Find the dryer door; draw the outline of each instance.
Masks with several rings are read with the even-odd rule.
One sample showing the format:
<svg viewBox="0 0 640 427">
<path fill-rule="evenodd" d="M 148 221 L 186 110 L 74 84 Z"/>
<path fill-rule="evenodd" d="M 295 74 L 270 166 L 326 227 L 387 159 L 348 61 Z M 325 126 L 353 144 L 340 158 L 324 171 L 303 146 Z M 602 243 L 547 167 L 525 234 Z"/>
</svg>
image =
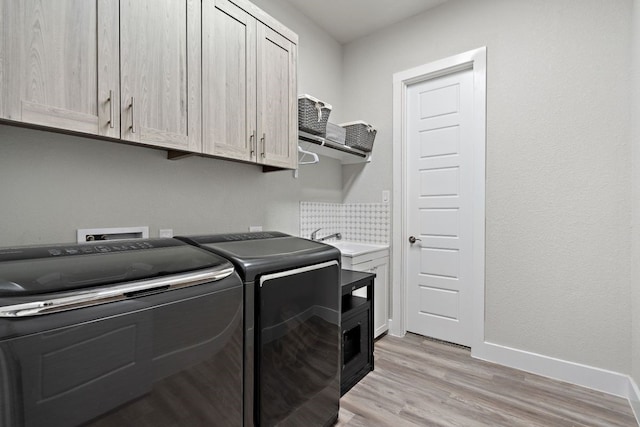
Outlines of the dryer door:
<svg viewBox="0 0 640 427">
<path fill-rule="evenodd" d="M 259 352 L 256 361 L 256 399 L 254 413 L 256 424 L 262 426 L 281 426 L 330 425 L 336 418 L 339 410 L 340 384 L 340 306 L 341 302 L 340 283 L 340 266 L 336 260 L 319 264 L 278 273 L 261 276 L 257 293 L 259 304 L 257 320 L 256 348 Z"/>
</svg>

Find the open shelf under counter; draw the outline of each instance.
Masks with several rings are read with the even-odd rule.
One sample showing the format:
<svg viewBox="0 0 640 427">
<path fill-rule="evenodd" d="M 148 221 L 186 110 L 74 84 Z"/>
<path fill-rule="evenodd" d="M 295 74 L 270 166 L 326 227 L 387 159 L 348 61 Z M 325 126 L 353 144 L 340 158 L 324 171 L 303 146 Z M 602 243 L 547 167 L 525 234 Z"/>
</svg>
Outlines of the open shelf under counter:
<svg viewBox="0 0 640 427">
<path fill-rule="evenodd" d="M 298 134 L 299 143 L 303 149 L 317 153 L 318 155 L 332 158 L 340 160 L 342 164 L 353 164 L 370 162 L 372 154 L 340 144 L 316 135 L 311 134 L 300 130 Z"/>
</svg>

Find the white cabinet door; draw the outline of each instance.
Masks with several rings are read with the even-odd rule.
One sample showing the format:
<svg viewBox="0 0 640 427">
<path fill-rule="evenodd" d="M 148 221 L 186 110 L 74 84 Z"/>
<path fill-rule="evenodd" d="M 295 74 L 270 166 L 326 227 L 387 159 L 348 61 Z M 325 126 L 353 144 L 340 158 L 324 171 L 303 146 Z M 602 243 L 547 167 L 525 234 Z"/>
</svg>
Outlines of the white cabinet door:
<svg viewBox="0 0 640 427">
<path fill-rule="evenodd" d="M 118 105 L 119 101 L 119 76 L 118 57 L 119 53 L 118 12 L 118 0 L 59 0 L 53 1 L 31 0 L 1 0 L 0 6 L 0 117 L 8 120 L 90 134 L 118 138 L 120 134 Z"/>
<path fill-rule="evenodd" d="M 121 70 L 121 81 L 122 139 L 145 144 L 179 150 L 201 152 L 201 2 L 194 0 L 122 0 L 120 4 Z"/>
<path fill-rule="evenodd" d="M 377 261 L 373 271 L 376 275 L 374 283 L 374 338 L 376 338 L 388 330 L 388 321 L 389 317 L 388 306 L 388 285 L 389 265 L 388 258 L 383 258 L 375 261 Z"/>
<path fill-rule="evenodd" d="M 375 339 L 388 330 L 388 326 L 389 312 L 388 308 L 389 282 L 389 256 L 378 258 L 354 264 L 351 263 L 352 259 L 343 257 L 342 263 L 342 267 L 356 271 L 368 272 L 376 274 L 374 281 L 374 323 L 373 328 Z M 366 291 L 362 289 L 354 291 L 354 295 L 366 297 Z"/>
</svg>

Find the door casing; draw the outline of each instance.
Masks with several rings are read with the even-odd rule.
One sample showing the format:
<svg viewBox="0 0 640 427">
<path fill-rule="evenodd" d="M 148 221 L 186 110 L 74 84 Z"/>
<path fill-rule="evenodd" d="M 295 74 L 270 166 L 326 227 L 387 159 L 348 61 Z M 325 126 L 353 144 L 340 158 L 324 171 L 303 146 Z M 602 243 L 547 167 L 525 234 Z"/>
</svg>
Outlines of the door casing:
<svg viewBox="0 0 640 427">
<path fill-rule="evenodd" d="M 393 222 L 393 232 L 391 258 L 393 291 L 392 313 L 389 332 L 396 337 L 406 335 L 407 315 L 406 287 L 407 269 L 407 246 L 405 241 L 408 236 L 406 225 L 407 205 L 408 201 L 406 177 L 406 159 L 407 147 L 406 124 L 406 91 L 410 85 L 471 68 L 473 75 L 473 104 L 474 112 L 472 121 L 473 171 L 473 230 L 472 234 L 473 244 L 472 256 L 473 260 L 472 284 L 473 313 L 472 348 L 481 346 L 484 341 L 485 249 L 485 185 L 486 143 L 486 46 L 393 74 L 393 81 Z"/>
</svg>

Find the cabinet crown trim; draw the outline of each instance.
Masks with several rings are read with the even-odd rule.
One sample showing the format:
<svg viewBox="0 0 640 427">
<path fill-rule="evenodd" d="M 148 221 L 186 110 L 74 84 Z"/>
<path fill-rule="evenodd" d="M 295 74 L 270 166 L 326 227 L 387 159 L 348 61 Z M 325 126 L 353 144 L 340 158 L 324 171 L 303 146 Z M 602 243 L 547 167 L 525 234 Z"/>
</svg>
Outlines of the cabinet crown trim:
<svg viewBox="0 0 640 427">
<path fill-rule="evenodd" d="M 280 22 L 254 4 L 247 0 L 229 0 L 229 1 L 247 12 L 264 24 L 288 39 L 288 40 L 297 45 L 298 43 L 298 35 Z"/>
</svg>

